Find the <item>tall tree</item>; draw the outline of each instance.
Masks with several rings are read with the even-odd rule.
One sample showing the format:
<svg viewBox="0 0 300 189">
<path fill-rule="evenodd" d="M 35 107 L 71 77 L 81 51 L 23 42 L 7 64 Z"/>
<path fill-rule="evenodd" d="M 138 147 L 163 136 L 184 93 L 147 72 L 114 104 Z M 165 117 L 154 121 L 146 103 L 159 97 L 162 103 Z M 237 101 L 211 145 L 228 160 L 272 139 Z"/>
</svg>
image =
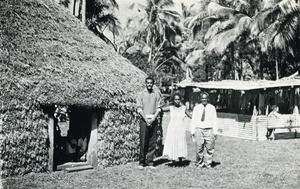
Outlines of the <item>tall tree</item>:
<svg viewBox="0 0 300 189">
<path fill-rule="evenodd" d="M 60 0 L 60 3 L 65 6 L 69 7 L 70 12 L 77 17 L 82 20 L 82 21 L 87 27 L 108 44 L 112 46 L 117 50 L 115 39 L 115 35 L 119 35 L 120 25 L 119 21 L 114 14 L 114 10 L 118 8 L 118 3 L 114 0 Z M 106 36 L 105 32 L 109 31 L 112 35 L 112 40 Z"/>
<path fill-rule="evenodd" d="M 120 23 L 119 21 L 114 14 L 114 9 L 118 9 L 118 5 L 115 0 L 89 0 L 91 1 L 87 1 L 87 24 L 88 28 L 92 31 L 107 43 L 111 45 L 117 50 L 117 49 L 115 41 L 115 35 L 119 35 L 121 27 L 120 28 Z M 112 35 L 112 40 L 104 34 L 108 30 Z"/>
<path fill-rule="evenodd" d="M 247 15 L 235 9 L 223 6 L 215 2 L 206 2 L 202 7 L 202 11 L 200 11 L 195 15 L 186 19 L 187 26 L 192 29 L 194 34 L 194 38 L 203 41 L 207 48 L 201 50 L 207 54 L 213 52 L 223 56 L 227 53 L 230 53 L 232 67 L 236 68 L 236 64 L 235 57 L 236 51 L 234 45 L 240 41 L 238 40 L 244 39 L 243 35 L 249 31 L 252 21 L 252 19 Z M 245 8 L 249 5 L 245 2 L 242 2 L 245 4 Z M 242 79 L 242 75 L 239 73 L 239 79 Z M 240 9 L 243 6 L 236 6 Z M 244 66 L 243 65 L 237 66 L 241 68 Z M 204 54 L 197 54 L 202 56 Z"/>
<path fill-rule="evenodd" d="M 297 65 L 299 68 L 300 64 L 300 55 L 299 51 L 300 37 L 300 2 L 295 0 L 278 0 L 276 1 L 264 0 L 263 3 L 262 9 L 256 17 L 254 24 L 252 28 L 252 33 L 258 37 L 260 42 L 260 46 L 263 53 L 268 54 L 272 54 L 275 60 L 276 68 L 276 79 L 278 79 L 280 74 L 279 73 L 278 65 L 285 56 L 282 56 L 285 54 L 290 55 L 298 60 Z"/>
<path fill-rule="evenodd" d="M 172 0 L 148 0 L 146 6 L 139 4 L 134 3 L 130 7 L 130 9 L 134 9 L 137 6 L 139 6 L 141 11 L 145 12 L 141 18 L 134 17 L 129 19 L 126 29 L 130 29 L 132 23 L 139 23 L 139 27 L 137 29 L 135 24 L 133 27 L 136 32 L 132 34 L 129 34 L 131 39 L 134 39 L 135 42 L 140 42 L 145 44 L 144 49 L 149 52 L 148 54 L 148 63 L 154 63 L 154 59 L 158 56 L 156 53 L 166 46 L 170 46 L 175 44 L 175 36 L 181 34 L 180 26 L 179 28 L 178 24 L 180 19 L 180 15 L 177 12 L 167 9 L 166 8 L 174 4 Z"/>
<path fill-rule="evenodd" d="M 151 67 L 152 72 L 164 71 L 173 74 L 179 70 L 182 70 L 184 62 L 181 59 L 178 53 L 180 42 L 181 41 L 180 37 L 182 33 L 182 28 L 180 25 L 180 15 L 178 12 L 168 9 L 174 4 L 172 0 L 148 0 L 146 5 L 135 3 L 131 4 L 129 8 L 136 13 L 129 18 L 125 29 L 125 35 L 123 43 L 124 45 L 120 51 L 122 54 L 126 54 L 127 57 L 132 57 L 133 53 L 139 56 L 139 52 L 147 56 L 148 67 Z"/>
</svg>

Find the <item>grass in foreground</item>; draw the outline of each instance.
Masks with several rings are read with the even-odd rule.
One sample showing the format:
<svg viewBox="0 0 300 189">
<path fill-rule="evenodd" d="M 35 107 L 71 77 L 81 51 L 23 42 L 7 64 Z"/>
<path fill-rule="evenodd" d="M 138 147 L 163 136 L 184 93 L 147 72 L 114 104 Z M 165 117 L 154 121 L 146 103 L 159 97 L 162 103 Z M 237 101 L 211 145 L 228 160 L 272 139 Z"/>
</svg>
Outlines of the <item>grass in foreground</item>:
<svg viewBox="0 0 300 189">
<path fill-rule="evenodd" d="M 104 169 L 90 170 L 72 173 L 60 172 L 37 174 L 31 174 L 20 177 L 14 177 L 3 180 L 3 184 L 4 188 L 48 188 L 129 188 L 227 188 L 278 188 L 283 189 L 300 187 L 300 139 L 269 141 L 252 141 L 232 138 L 219 136 L 216 145 L 216 151 L 214 159 L 218 165 L 212 169 L 200 169 L 194 166 L 195 154 L 195 149 L 194 145 L 188 137 L 190 165 L 183 167 L 170 167 L 166 163 L 158 165 L 155 170 L 148 168 L 138 171 L 137 162 L 124 165 L 116 166 Z"/>
</svg>

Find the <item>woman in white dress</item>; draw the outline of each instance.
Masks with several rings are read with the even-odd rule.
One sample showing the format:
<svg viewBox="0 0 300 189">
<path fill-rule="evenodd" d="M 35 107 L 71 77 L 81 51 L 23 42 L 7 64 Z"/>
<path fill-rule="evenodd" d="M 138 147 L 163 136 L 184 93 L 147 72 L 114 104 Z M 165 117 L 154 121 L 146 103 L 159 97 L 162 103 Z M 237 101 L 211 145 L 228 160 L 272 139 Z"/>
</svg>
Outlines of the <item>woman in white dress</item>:
<svg viewBox="0 0 300 189">
<path fill-rule="evenodd" d="M 175 94 L 173 98 L 174 105 L 170 105 L 169 107 L 165 107 L 161 109 L 164 111 L 170 111 L 170 121 L 168 126 L 164 144 L 163 155 L 164 157 L 168 157 L 169 160 L 177 161 L 179 160 L 180 161 L 187 156 L 187 152 L 186 133 L 184 123 L 184 119 L 187 115 L 190 119 L 192 117 L 184 105 L 182 105 L 181 96 L 180 94 Z"/>
</svg>

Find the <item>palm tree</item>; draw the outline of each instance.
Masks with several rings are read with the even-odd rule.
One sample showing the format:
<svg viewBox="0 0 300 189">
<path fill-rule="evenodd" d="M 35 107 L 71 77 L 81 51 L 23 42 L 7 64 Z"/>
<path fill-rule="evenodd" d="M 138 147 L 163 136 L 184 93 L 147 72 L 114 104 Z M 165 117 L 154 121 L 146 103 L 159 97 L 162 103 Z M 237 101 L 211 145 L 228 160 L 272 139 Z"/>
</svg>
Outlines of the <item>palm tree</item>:
<svg viewBox="0 0 300 189">
<path fill-rule="evenodd" d="M 235 51 L 234 44 L 239 42 L 239 40 L 244 39 L 242 36 L 249 31 L 252 21 L 251 17 L 232 8 L 226 7 L 219 4 L 215 2 L 206 2 L 203 7 L 203 10 L 198 13 L 198 14 L 193 16 L 186 19 L 186 23 L 188 27 L 192 29 L 194 34 L 194 38 L 198 39 L 204 42 L 207 47 L 201 51 L 205 51 L 205 54 L 213 53 L 213 52 L 223 56 L 227 53 L 231 53 L 231 63 L 235 66 Z M 247 5 L 244 1 L 245 7 L 248 7 L 248 3 Z M 242 6 L 237 6 L 241 9 Z M 240 80 L 242 77 L 240 73 Z M 239 67 L 243 67 L 242 65 Z M 197 60 L 196 58 L 193 59 Z"/>
<path fill-rule="evenodd" d="M 260 42 L 260 46 L 263 53 L 272 52 L 273 55 L 275 51 L 280 52 L 280 54 L 289 54 L 295 57 L 300 58 L 299 49 L 300 39 L 299 35 L 300 31 L 300 2 L 297 3 L 296 0 L 289 0 L 269 1 L 265 0 L 263 8 L 261 12 L 256 16 L 254 24 L 252 28 L 252 34 L 259 37 Z M 282 57 L 278 56 L 275 61 L 276 63 L 276 79 L 280 78 L 279 77 L 279 71 L 278 66 L 279 62 Z M 300 62 L 298 62 L 298 66 L 300 66 Z"/>
<path fill-rule="evenodd" d="M 117 52 L 117 49 L 115 41 L 115 36 L 120 34 L 120 29 L 121 29 L 119 20 L 117 19 L 113 13 L 113 9 L 118 8 L 118 5 L 115 0 L 103 1 L 98 1 L 95 0 L 91 1 L 87 1 L 87 25 L 89 29 L 102 39 L 108 44 L 112 45 L 115 49 Z M 111 32 L 112 36 L 112 41 L 104 34 L 107 29 Z"/>
<path fill-rule="evenodd" d="M 148 0 L 146 6 L 136 3 L 134 3 L 128 8 L 133 9 L 139 6 L 139 10 L 143 12 L 142 17 L 137 17 L 135 14 L 132 19 L 131 17 L 128 21 L 126 28 L 128 31 L 133 26 L 134 33 L 130 33 L 130 40 L 133 40 L 129 44 L 133 45 L 133 43 L 143 44 L 144 51 L 148 54 L 148 62 L 155 65 L 160 52 L 163 48 L 172 46 L 176 43 L 174 38 L 178 35 L 181 35 L 181 30 L 178 24 L 180 19 L 180 15 L 176 12 L 171 10 L 166 9 L 174 4 L 172 0 Z M 138 29 L 135 24 L 138 23 Z"/>
<path fill-rule="evenodd" d="M 115 36 L 118 35 L 121 27 L 120 26 L 119 20 L 115 17 L 114 13 L 114 9 L 118 9 L 118 5 L 116 1 L 117 0 L 65 0 L 60 0 L 60 4 L 69 7 L 71 13 L 80 19 L 81 17 L 82 22 L 92 31 L 103 40 L 108 44 L 112 45 L 117 51 L 115 40 Z M 103 33 L 108 30 L 110 31 L 113 37 L 112 41 Z"/>
<path fill-rule="evenodd" d="M 131 11 L 132 16 L 128 20 L 123 32 L 125 35 L 119 49 L 119 52 L 132 61 L 136 65 L 141 68 L 147 73 L 157 77 L 163 76 L 160 80 L 170 78 L 181 75 L 185 69 L 185 64 L 179 52 L 180 50 L 182 30 L 180 15 L 178 12 L 169 9 L 173 4 L 173 0 L 148 0 L 146 5 L 135 3 L 131 4 L 129 8 Z M 146 61 L 147 65 L 144 65 Z M 143 66 L 137 65 L 142 64 Z"/>
</svg>

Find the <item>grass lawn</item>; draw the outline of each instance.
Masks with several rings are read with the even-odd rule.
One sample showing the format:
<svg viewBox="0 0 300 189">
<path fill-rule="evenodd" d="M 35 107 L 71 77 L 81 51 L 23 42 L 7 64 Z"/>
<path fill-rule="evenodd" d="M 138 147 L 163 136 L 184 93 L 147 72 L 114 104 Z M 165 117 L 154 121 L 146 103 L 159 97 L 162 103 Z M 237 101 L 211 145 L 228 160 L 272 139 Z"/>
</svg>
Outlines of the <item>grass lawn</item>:
<svg viewBox="0 0 300 189">
<path fill-rule="evenodd" d="M 269 141 L 252 141 L 232 138 L 219 136 L 216 145 L 216 151 L 214 161 L 218 164 L 212 169 L 201 168 L 194 167 L 194 143 L 188 138 L 190 164 L 186 166 L 169 166 L 168 163 L 161 163 L 154 169 L 147 168 L 142 170 L 137 170 L 137 162 L 103 169 L 82 171 L 80 172 L 67 173 L 62 171 L 52 173 L 34 174 L 30 174 L 20 177 L 13 177 L 2 180 L 3 188 L 39 188 L 37 189 L 46 188 L 123 188 L 200 188 L 273 188 L 285 189 L 288 188 L 300 188 L 300 140 L 296 139 Z"/>
</svg>

